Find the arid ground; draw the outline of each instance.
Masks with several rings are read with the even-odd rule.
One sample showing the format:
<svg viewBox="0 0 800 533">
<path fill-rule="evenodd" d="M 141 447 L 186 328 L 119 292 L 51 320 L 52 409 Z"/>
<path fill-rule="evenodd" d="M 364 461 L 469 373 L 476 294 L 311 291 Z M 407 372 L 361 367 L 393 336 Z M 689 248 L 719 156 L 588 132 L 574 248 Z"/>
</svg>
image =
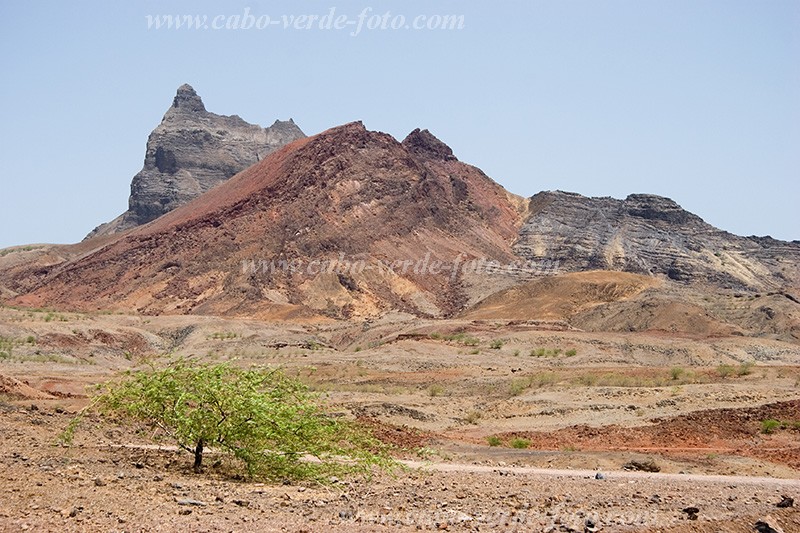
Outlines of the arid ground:
<svg viewBox="0 0 800 533">
<path fill-rule="evenodd" d="M 0 530 L 63 531 L 363 531 L 435 529 L 473 531 L 755 531 L 757 521 L 778 531 L 800 531 L 800 514 L 782 498 L 800 498 L 800 347 L 783 341 L 737 336 L 695 336 L 661 333 L 586 333 L 552 323 L 479 320 L 424 320 L 400 314 L 362 323 L 315 320 L 306 323 L 181 316 L 155 317 L 16 309 L 0 308 L 0 400 L 1 469 Z M 408 462 L 407 468 L 365 479 L 340 479 L 328 485 L 270 485 L 240 480 L 223 461 L 199 475 L 192 472 L 190 456 L 167 446 L 153 446 L 147 428 L 121 427 L 108 420 L 90 418 L 69 448 L 58 443 L 58 435 L 87 400 L 87 386 L 147 362 L 165 363 L 177 357 L 217 360 L 235 359 L 238 364 L 280 366 L 326 396 L 332 409 L 370 424 L 380 438 L 396 445 L 398 457 Z"/>
</svg>

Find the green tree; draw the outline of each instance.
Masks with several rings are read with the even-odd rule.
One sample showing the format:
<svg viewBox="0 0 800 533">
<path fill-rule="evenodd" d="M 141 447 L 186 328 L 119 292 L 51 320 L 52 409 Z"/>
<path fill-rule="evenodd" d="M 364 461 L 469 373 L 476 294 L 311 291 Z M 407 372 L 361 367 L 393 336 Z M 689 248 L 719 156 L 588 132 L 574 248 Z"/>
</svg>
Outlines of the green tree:
<svg viewBox="0 0 800 533">
<path fill-rule="evenodd" d="M 327 415 L 318 396 L 308 391 L 306 386 L 276 369 L 240 369 L 229 364 L 196 364 L 180 361 L 166 368 L 124 373 L 122 378 L 100 385 L 90 405 L 73 420 L 63 435 L 65 441 L 70 442 L 83 414 L 93 411 L 105 415 L 144 422 L 160 429 L 160 438 L 166 437 L 193 455 L 195 471 L 201 471 L 204 451 L 210 447 L 234 457 L 242 463 L 249 476 L 270 479 L 323 479 L 328 475 L 370 471 L 373 466 L 390 467 L 393 463 L 385 447 L 358 423 Z"/>
</svg>

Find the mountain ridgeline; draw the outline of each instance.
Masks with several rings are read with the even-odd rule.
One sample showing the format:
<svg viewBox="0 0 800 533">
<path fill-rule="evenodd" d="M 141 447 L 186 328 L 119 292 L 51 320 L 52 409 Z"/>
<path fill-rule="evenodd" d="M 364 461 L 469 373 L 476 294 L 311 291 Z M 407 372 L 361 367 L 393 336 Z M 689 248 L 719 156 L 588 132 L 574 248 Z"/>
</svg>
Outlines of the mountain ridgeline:
<svg viewBox="0 0 800 533">
<path fill-rule="evenodd" d="M 479 169 L 460 161 L 449 147 L 427 130 L 416 129 L 402 141 L 352 122 L 307 138 L 293 122 L 277 122 L 266 130 L 237 118 L 209 114 L 191 86 L 183 85 L 161 124 L 149 137 L 144 169 L 133 178 L 129 210 L 112 222 L 99 227 L 83 243 L 0 257 L 0 296 L 12 304 L 89 310 L 110 309 L 147 314 L 180 313 L 269 318 L 372 318 L 392 311 L 427 317 L 470 316 L 482 319 L 555 320 L 590 329 L 678 329 L 704 323 L 711 332 L 778 336 L 800 342 L 800 242 L 784 242 L 765 237 L 739 237 L 713 227 L 667 198 L 635 193 L 620 201 L 551 190 L 526 199 L 508 192 Z M 481 258 L 501 267 L 483 270 L 463 268 Z M 345 261 L 360 268 L 324 268 Z M 423 257 L 427 268 L 414 268 Z M 702 315 L 706 322 L 685 319 Z"/>
</svg>

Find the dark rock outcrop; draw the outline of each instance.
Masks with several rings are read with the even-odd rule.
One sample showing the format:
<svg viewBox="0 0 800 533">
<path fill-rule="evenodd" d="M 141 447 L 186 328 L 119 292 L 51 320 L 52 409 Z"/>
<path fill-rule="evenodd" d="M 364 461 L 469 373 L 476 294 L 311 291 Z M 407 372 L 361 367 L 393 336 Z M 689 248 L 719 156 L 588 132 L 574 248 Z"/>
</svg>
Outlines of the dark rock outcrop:
<svg viewBox="0 0 800 533">
<path fill-rule="evenodd" d="M 800 265 L 800 242 L 784 242 L 765 237 L 740 237 L 715 228 L 669 199 L 655 195 L 633 194 L 622 200 L 607 197 L 593 198 L 571 193 L 557 191 L 539 193 L 531 198 L 528 216 L 523 225 L 514 249 L 517 254 L 529 260 L 544 259 L 558 261 L 560 270 L 570 272 L 596 269 L 622 271 L 666 277 L 676 282 L 707 283 L 717 287 L 736 289 L 773 290 L 797 285 Z"/>
<path fill-rule="evenodd" d="M 244 169 L 256 163 L 275 150 L 306 135 L 291 121 L 277 121 L 267 129 L 251 124 L 236 116 L 221 116 L 207 111 L 201 99 L 190 85 L 184 84 L 178 90 L 172 105 L 157 128 L 149 135 L 143 169 L 132 179 L 128 210 L 111 222 L 101 225 L 90 233 L 87 238 L 120 232 L 148 222 L 190 201 Z"/>
<path fill-rule="evenodd" d="M 450 147 L 436 137 L 426 129 L 421 130 L 417 128 L 410 133 L 402 142 L 402 143 L 408 150 L 416 155 L 448 161 L 453 161 L 457 160 Z"/>
</svg>

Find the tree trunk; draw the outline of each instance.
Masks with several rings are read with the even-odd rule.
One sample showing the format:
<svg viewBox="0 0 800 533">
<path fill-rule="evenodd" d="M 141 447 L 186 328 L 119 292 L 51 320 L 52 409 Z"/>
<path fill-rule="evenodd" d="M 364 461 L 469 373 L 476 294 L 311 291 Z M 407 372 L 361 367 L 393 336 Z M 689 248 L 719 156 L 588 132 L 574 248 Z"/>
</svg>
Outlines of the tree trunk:
<svg viewBox="0 0 800 533">
<path fill-rule="evenodd" d="M 202 456 L 204 447 L 204 443 L 202 438 L 198 440 L 198 441 L 194 451 L 194 465 L 193 467 L 195 472 L 199 472 L 201 470 L 202 462 Z"/>
</svg>

